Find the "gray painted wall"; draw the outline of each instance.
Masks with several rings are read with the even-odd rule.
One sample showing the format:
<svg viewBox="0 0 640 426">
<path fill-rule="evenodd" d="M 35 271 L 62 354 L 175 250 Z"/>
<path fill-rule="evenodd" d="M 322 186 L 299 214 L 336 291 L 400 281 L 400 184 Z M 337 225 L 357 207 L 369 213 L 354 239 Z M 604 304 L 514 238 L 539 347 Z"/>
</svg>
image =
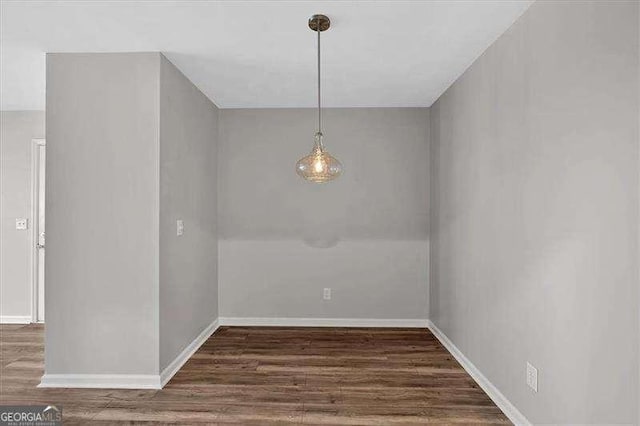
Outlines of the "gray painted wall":
<svg viewBox="0 0 640 426">
<path fill-rule="evenodd" d="M 534 423 L 633 423 L 637 421 L 639 352 L 638 347 L 638 140 L 638 2 L 585 2 L 541 1 L 534 4 L 431 108 L 431 318 L 481 371 Z M 539 369 L 539 391 L 536 395 L 525 385 L 525 364 L 528 360 Z"/>
<path fill-rule="evenodd" d="M 217 317 L 217 235 L 216 230 L 217 108 L 160 53 L 130 54 L 51 54 L 47 56 L 47 223 L 46 374 L 158 374 Z M 176 236 L 176 219 L 183 219 L 185 226 L 184 236 Z"/>
<path fill-rule="evenodd" d="M 137 53 L 133 54 L 47 54 L 47 165 L 46 174 L 47 254 L 45 264 L 47 294 L 46 298 L 45 369 L 47 374 L 158 374 L 158 227 L 159 181 L 158 177 L 159 85 L 159 53 Z"/>
<path fill-rule="evenodd" d="M 160 80 L 160 312 L 160 372 L 218 316 L 217 255 L 216 195 L 218 110 L 171 62 L 161 55 Z M 184 220 L 185 232 L 180 238 L 176 234 L 176 219 Z"/>
<path fill-rule="evenodd" d="M 0 213 L 2 220 L 0 232 L 0 317 L 14 316 L 27 317 L 31 315 L 31 248 L 30 231 L 20 231 L 15 229 L 15 218 L 29 218 L 29 227 L 32 227 L 31 178 L 31 147 L 33 138 L 44 138 L 44 111 L 2 111 L 0 115 L 0 190 L 1 194 Z"/>
<path fill-rule="evenodd" d="M 219 154 L 219 253 L 220 317 L 380 318 L 425 319 L 428 313 L 428 109 L 329 109 L 324 112 L 324 134 L 328 150 L 344 163 L 346 173 L 336 181 L 321 185 L 305 182 L 295 174 L 295 162 L 311 150 L 316 123 L 316 112 L 312 109 L 221 110 L 221 128 Z M 323 287 L 332 287 L 332 301 L 323 301 Z"/>
</svg>

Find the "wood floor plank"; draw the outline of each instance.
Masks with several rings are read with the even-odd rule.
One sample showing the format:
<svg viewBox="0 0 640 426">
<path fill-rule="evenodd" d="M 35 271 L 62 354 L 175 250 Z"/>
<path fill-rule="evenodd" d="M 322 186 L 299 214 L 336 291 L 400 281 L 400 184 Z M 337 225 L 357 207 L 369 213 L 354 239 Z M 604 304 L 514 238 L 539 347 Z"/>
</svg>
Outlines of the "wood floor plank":
<svg viewBox="0 0 640 426">
<path fill-rule="evenodd" d="M 486 424 L 509 424 L 508 420 L 432 334 L 426 329 L 366 328 L 221 327 L 202 346 L 162 390 L 64 389 L 37 388 L 44 366 L 43 325 L 0 325 L 0 404 L 56 404 L 62 406 L 65 424 L 154 424 L 280 425 L 285 424 L 349 425 Z"/>
</svg>

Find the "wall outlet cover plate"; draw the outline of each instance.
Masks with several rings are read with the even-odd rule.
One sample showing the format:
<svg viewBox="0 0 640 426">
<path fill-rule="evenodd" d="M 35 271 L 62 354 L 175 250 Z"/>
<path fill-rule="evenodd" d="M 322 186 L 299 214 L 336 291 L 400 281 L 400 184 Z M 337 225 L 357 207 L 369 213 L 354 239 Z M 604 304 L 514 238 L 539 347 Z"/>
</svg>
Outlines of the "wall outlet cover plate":
<svg viewBox="0 0 640 426">
<path fill-rule="evenodd" d="M 331 288 L 324 288 L 323 293 L 323 299 L 326 300 L 330 300 L 331 298 Z"/>
</svg>

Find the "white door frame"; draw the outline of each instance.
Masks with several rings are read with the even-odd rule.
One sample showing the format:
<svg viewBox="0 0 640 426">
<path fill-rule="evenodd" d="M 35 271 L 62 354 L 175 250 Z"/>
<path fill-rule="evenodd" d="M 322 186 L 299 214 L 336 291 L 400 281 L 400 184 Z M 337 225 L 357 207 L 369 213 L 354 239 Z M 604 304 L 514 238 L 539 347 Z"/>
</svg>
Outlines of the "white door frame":
<svg viewBox="0 0 640 426">
<path fill-rule="evenodd" d="M 39 241 L 38 238 L 38 217 L 39 211 L 38 182 L 39 172 L 40 168 L 38 150 L 40 146 L 46 146 L 46 139 L 32 139 L 31 148 L 31 205 L 32 209 L 31 213 L 30 236 L 31 248 L 30 252 L 31 264 L 31 323 L 38 323 L 38 250 L 37 246 Z"/>
</svg>

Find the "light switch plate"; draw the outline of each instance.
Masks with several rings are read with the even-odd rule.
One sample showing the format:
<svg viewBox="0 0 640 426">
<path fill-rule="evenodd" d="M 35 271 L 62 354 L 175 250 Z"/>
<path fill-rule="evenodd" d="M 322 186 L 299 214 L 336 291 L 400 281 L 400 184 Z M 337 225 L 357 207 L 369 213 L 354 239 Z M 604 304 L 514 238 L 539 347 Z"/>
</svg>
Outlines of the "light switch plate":
<svg viewBox="0 0 640 426">
<path fill-rule="evenodd" d="M 177 229 L 176 227 L 177 236 L 182 236 L 184 233 L 184 225 L 183 220 L 177 220 L 176 225 Z"/>
<path fill-rule="evenodd" d="M 24 230 L 28 229 L 28 219 L 24 218 L 17 218 L 15 222 L 16 230 Z"/>
<path fill-rule="evenodd" d="M 528 362 L 527 363 L 527 373 L 526 380 L 527 384 L 534 392 L 538 392 L 538 372 L 537 368 L 536 368 Z"/>
</svg>

